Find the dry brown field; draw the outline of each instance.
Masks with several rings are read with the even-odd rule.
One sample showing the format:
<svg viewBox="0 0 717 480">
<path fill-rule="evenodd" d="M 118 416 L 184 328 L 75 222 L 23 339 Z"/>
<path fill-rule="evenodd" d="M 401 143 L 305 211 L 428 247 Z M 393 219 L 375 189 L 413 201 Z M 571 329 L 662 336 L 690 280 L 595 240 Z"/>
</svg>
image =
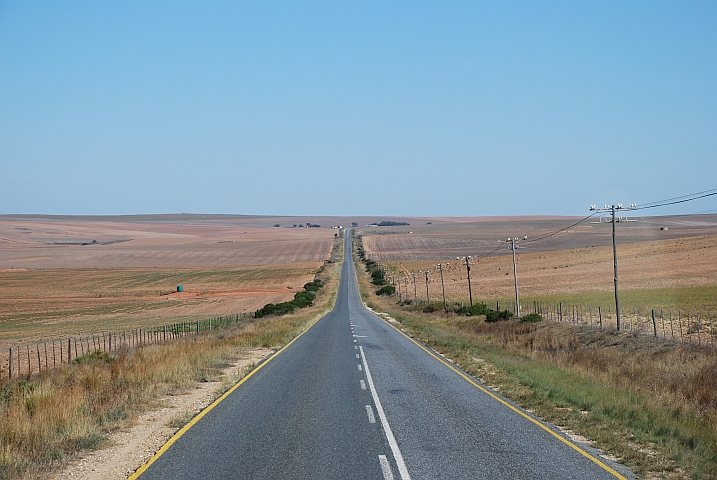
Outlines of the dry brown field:
<svg viewBox="0 0 717 480">
<path fill-rule="evenodd" d="M 253 311 L 267 303 L 287 301 L 309 281 L 330 256 L 337 230 L 326 228 L 273 228 L 280 221 L 272 217 L 210 216 L 198 215 L 163 215 L 159 216 L 108 217 L 0 216 L 0 346 L 55 337 L 150 326 L 185 320 Z M 177 285 L 183 285 L 184 292 L 176 293 Z"/>
<path fill-rule="evenodd" d="M 657 217 L 617 224 L 619 276 L 621 289 L 628 298 L 631 293 L 643 291 L 657 292 L 651 298 L 663 296 L 663 305 L 644 305 L 658 307 L 667 306 L 687 307 L 686 302 L 695 301 L 695 308 L 714 312 L 717 308 L 717 215 L 701 215 L 684 217 Z M 400 271 L 402 279 L 408 277 L 408 285 L 401 284 L 402 291 L 410 298 L 414 297 L 413 272 L 417 272 L 415 293 L 419 299 L 426 299 L 425 275 L 419 273 L 429 271 L 429 291 L 432 301 L 442 299 L 441 283 L 436 264 L 443 263 L 446 295 L 450 300 L 467 302 L 469 297 L 466 267 L 455 258 L 466 255 L 483 256 L 499 247 L 498 238 L 528 234 L 529 240 L 559 229 L 580 219 L 530 218 L 477 222 L 385 228 L 360 228 L 367 256 L 387 265 L 389 270 Z M 611 224 L 584 224 L 543 241 L 525 244 L 526 248 L 517 250 L 517 258 L 521 298 L 589 297 L 589 293 L 609 301 L 613 286 L 613 262 L 611 242 Z M 501 248 L 491 255 L 471 260 L 471 285 L 474 299 L 512 299 L 514 292 L 512 256 L 507 248 Z M 692 292 L 699 291 L 698 298 L 675 298 L 675 292 Z"/>
</svg>

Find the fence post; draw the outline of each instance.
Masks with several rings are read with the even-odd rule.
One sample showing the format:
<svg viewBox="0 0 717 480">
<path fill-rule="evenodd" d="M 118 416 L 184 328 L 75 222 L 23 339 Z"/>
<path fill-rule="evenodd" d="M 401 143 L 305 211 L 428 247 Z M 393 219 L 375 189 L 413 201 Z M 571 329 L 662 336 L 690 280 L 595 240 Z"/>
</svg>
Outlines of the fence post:
<svg viewBox="0 0 717 480">
<path fill-rule="evenodd" d="M 652 319 L 653 325 L 654 337 L 657 338 L 657 327 L 656 322 L 654 309 L 652 309 L 651 312 Z"/>
<path fill-rule="evenodd" d="M 699 315 L 697 315 L 697 327 L 698 341 L 698 345 L 701 345 L 701 337 L 700 320 Z"/>
<path fill-rule="evenodd" d="M 10 347 L 9 354 L 9 374 L 8 379 L 12 378 L 13 368 L 13 347 Z"/>
<path fill-rule="evenodd" d="M 600 329 L 602 332 L 603 327 L 602 316 L 601 306 L 599 306 L 598 309 L 599 317 Z"/>
<path fill-rule="evenodd" d="M 671 328 L 671 336 L 674 341 L 674 328 L 673 324 L 671 310 L 669 313 L 669 317 Z"/>
<path fill-rule="evenodd" d="M 683 330 L 682 332 L 681 318 L 679 310 L 678 312 L 678 320 L 680 335 L 680 339 L 682 343 L 684 343 Z"/>
<path fill-rule="evenodd" d="M 31 359 L 29 345 L 28 343 L 26 346 L 28 362 L 28 376 L 32 375 L 31 374 Z"/>
<path fill-rule="evenodd" d="M 688 338 L 690 345 L 691 343 L 691 337 L 692 331 L 690 321 L 690 315 L 688 314 L 687 322 L 688 334 Z"/>
<path fill-rule="evenodd" d="M 55 340 L 53 340 L 52 343 L 53 364 L 53 368 L 56 368 L 56 361 L 55 344 Z"/>
</svg>

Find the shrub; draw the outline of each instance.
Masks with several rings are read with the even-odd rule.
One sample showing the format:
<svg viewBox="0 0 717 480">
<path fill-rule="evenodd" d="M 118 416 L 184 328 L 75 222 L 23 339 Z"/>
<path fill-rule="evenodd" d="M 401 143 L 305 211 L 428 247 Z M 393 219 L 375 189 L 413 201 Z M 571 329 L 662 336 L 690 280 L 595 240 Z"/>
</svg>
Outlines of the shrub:
<svg viewBox="0 0 717 480">
<path fill-rule="evenodd" d="M 383 278 L 372 279 L 371 283 L 378 286 L 385 285 L 386 283 L 386 282 Z"/>
<path fill-rule="evenodd" d="M 259 309 L 254 314 L 254 318 L 261 318 L 268 315 L 283 315 L 292 313 L 297 309 L 308 307 L 313 305 L 315 294 L 323 285 L 322 281 L 317 279 L 304 285 L 304 290 L 296 293 L 293 300 L 276 304 L 270 303 Z"/>
<path fill-rule="evenodd" d="M 470 306 L 466 307 L 462 307 L 456 310 L 457 314 L 472 316 L 487 315 L 490 310 L 484 303 L 480 303 Z"/>
<path fill-rule="evenodd" d="M 391 295 L 395 294 L 395 287 L 391 285 L 386 285 L 376 291 L 376 295 Z"/>
<path fill-rule="evenodd" d="M 312 282 L 306 283 L 303 288 L 307 291 L 312 292 L 317 292 L 323 285 L 322 281 L 317 279 Z"/>
<path fill-rule="evenodd" d="M 532 323 L 536 323 L 541 321 L 544 319 L 543 318 L 540 314 L 536 313 L 530 313 L 530 314 L 523 316 L 520 320 L 520 322 Z"/>
<path fill-rule="evenodd" d="M 507 310 L 498 311 L 494 310 L 488 310 L 486 314 L 485 322 L 493 322 L 504 321 L 508 320 L 513 317 L 513 313 Z"/>
<path fill-rule="evenodd" d="M 423 310 L 424 313 L 432 313 L 438 311 L 440 308 L 438 306 L 430 304 L 429 304 L 425 306 Z"/>
<path fill-rule="evenodd" d="M 103 361 L 107 363 L 111 363 L 113 359 L 107 352 L 97 351 L 92 352 L 76 357 L 73 361 L 73 363 L 87 363 L 95 361 Z"/>
</svg>

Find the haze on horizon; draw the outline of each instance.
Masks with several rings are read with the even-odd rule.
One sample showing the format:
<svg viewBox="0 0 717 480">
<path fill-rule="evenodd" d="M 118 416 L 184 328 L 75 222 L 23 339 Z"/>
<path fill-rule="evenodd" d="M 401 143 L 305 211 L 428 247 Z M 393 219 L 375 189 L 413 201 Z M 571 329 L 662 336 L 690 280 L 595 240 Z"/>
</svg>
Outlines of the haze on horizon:
<svg viewBox="0 0 717 480">
<path fill-rule="evenodd" d="M 112 2 L 0 2 L 0 214 L 105 215 L 184 212 L 267 215 L 398 216 L 588 215 L 589 205 L 644 203 L 715 188 L 717 139 L 717 5 L 713 2 L 333 2 Z M 646 212 L 655 215 L 716 212 L 714 197 Z"/>
</svg>

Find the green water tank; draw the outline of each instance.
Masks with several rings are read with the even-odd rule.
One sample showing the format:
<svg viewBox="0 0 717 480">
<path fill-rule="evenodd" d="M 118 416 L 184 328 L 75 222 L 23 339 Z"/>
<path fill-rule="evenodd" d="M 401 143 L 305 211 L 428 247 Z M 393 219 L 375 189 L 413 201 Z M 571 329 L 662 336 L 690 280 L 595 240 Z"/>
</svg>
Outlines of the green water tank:
<svg viewBox="0 0 717 480">
<path fill-rule="evenodd" d="M 181 292 L 183 291 L 183 287 L 184 286 L 180 285 L 178 286 L 177 287 L 177 292 Z"/>
</svg>

